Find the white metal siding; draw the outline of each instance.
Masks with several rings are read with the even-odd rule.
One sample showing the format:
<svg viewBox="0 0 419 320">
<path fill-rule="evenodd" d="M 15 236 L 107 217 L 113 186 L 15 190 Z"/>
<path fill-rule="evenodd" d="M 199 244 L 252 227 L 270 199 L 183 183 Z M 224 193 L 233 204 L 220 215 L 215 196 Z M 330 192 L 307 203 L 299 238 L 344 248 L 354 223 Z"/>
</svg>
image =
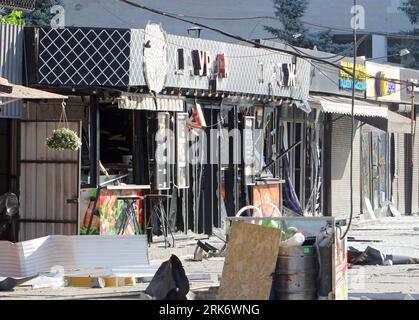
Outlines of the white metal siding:
<svg viewBox="0 0 419 320">
<path fill-rule="evenodd" d="M 0 254 L 3 258 L 0 261 L 0 276 L 9 277 L 24 277 L 29 276 L 43 272 L 50 272 L 52 267 L 59 266 L 63 268 L 66 273 L 78 270 L 91 273 L 112 274 L 116 273 L 137 275 L 142 274 L 149 276 L 154 274 L 154 270 L 150 268 L 149 264 L 147 238 L 146 236 L 49 236 L 29 241 L 21 242 L 17 244 L 13 244 L 6 242 L 0 243 Z"/>
<path fill-rule="evenodd" d="M 78 204 L 68 204 L 66 199 L 78 198 L 79 182 L 79 152 L 67 151 L 54 151 L 47 148 L 45 144 L 46 138 L 51 135 L 52 130 L 62 126 L 57 122 L 21 122 L 21 170 L 20 187 L 21 218 L 33 220 L 57 220 L 78 221 Z M 22 223 L 19 240 L 27 240 L 54 234 L 72 235 L 77 233 L 77 224 L 45 223 Z M 70 122 L 69 128 L 80 133 L 80 122 Z M 56 161 L 57 163 L 35 163 L 30 161 Z M 71 163 L 59 163 L 61 161 L 71 161 Z"/>
<path fill-rule="evenodd" d="M 351 129 L 351 121 L 350 117 L 344 117 L 337 120 L 333 123 L 332 136 L 331 186 L 332 200 L 332 214 L 334 217 L 343 218 L 349 217 L 350 211 L 350 147 L 351 141 L 350 137 Z M 355 216 L 360 214 L 360 166 L 360 130 L 358 129 L 355 133 L 353 148 L 354 153 L 353 174 L 353 195 L 354 203 L 353 208 Z M 355 128 L 359 126 L 359 121 L 355 121 Z M 338 116 L 334 116 L 335 120 Z"/>
</svg>

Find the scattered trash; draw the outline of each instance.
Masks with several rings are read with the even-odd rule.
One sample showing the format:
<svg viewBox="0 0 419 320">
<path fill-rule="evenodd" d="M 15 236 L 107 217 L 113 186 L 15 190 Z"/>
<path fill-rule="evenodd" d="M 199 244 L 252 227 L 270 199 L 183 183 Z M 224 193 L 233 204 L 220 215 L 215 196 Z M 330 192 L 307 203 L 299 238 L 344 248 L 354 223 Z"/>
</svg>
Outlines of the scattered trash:
<svg viewBox="0 0 419 320">
<path fill-rule="evenodd" d="M 363 252 L 356 249 L 357 248 L 349 247 L 348 254 L 348 262 L 353 265 L 382 265 L 387 266 L 396 265 L 415 264 L 419 264 L 419 259 L 405 256 L 391 255 L 387 255 L 376 249 L 369 246 Z"/>
<path fill-rule="evenodd" d="M 204 251 L 208 254 L 209 252 L 213 252 L 213 253 L 217 252 L 218 249 L 211 245 L 206 242 L 200 240 L 197 242 L 197 246 L 195 250 L 194 255 L 193 261 L 203 261 Z"/>
<path fill-rule="evenodd" d="M 37 275 L 35 276 L 17 279 L 15 278 L 3 278 L 3 280 L 2 281 L 0 277 L 0 291 L 11 291 L 16 287 L 21 285 L 37 277 Z"/>
<path fill-rule="evenodd" d="M 369 215 L 369 219 L 374 220 L 376 220 L 376 216 L 371 204 L 370 200 L 367 198 L 364 199 L 367 211 L 367 215 L 366 213 L 365 216 Z"/>
<path fill-rule="evenodd" d="M 105 281 L 102 277 L 97 277 L 99 278 L 93 278 L 91 281 L 91 287 L 94 288 L 104 288 L 106 286 Z"/>
<path fill-rule="evenodd" d="M 305 236 L 301 233 L 296 233 L 290 238 L 289 239 L 282 242 L 280 244 L 281 247 L 287 247 L 300 246 L 304 243 L 305 239 Z"/>
<path fill-rule="evenodd" d="M 392 203 L 391 205 L 390 203 L 389 208 L 390 212 L 393 217 L 401 217 L 401 214 Z"/>
<path fill-rule="evenodd" d="M 172 255 L 170 259 L 162 264 L 156 273 L 151 282 L 145 291 L 145 293 L 158 300 L 187 300 L 187 296 L 190 290 L 188 277 L 187 278 L 181 262 L 177 256 Z"/>
</svg>

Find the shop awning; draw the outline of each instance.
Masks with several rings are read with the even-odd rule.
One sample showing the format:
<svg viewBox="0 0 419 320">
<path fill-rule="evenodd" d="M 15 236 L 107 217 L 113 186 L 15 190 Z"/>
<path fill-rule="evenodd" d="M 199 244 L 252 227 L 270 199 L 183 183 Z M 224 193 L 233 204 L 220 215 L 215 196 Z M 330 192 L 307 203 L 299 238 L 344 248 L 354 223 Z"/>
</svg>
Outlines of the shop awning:
<svg viewBox="0 0 419 320">
<path fill-rule="evenodd" d="M 356 116 L 356 119 L 366 124 L 370 125 L 370 131 L 375 131 L 374 128 L 387 132 L 396 133 L 402 133 L 411 134 L 411 119 L 395 112 L 389 111 L 388 110 L 388 114 L 387 118 L 373 117 Z"/>
<path fill-rule="evenodd" d="M 322 96 L 310 96 L 309 101 L 311 107 L 320 109 L 324 112 L 329 113 L 333 113 L 347 115 L 351 115 L 352 107 L 352 100 L 349 98 L 340 97 Z M 369 103 L 368 102 L 356 99 L 355 104 L 354 114 L 357 116 L 374 117 L 378 117 L 387 118 L 388 112 L 388 106 L 380 106 Z"/>
<path fill-rule="evenodd" d="M 133 94 L 129 93 L 125 93 L 121 95 L 118 101 L 118 106 L 120 109 L 141 110 L 160 111 L 164 111 L 181 112 L 185 110 L 185 101 L 181 98 L 169 96 L 162 96 L 154 97 L 150 95 Z"/>
<path fill-rule="evenodd" d="M 9 83 L 8 79 L 0 78 L 0 98 L 6 98 L 14 100 L 27 99 L 37 100 L 44 99 L 53 99 L 64 100 L 69 97 L 65 96 L 36 89 L 31 88 L 19 85 Z M 1 101 L 0 104 L 8 104 L 8 100 L 3 103 Z"/>
</svg>

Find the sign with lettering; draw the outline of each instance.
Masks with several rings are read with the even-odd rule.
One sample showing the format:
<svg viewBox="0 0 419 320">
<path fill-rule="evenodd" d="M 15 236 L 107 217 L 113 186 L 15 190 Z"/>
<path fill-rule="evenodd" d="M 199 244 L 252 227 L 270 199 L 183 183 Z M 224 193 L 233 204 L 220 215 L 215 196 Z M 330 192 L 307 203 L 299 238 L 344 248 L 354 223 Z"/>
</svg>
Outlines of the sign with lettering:
<svg viewBox="0 0 419 320">
<path fill-rule="evenodd" d="M 214 56 L 211 52 L 199 50 L 191 50 L 189 54 L 190 64 L 190 76 L 195 77 L 208 77 L 210 81 L 210 86 L 213 91 L 216 91 L 217 86 L 216 85 L 218 79 L 223 79 L 228 78 L 228 71 L 225 53 L 221 53 Z M 296 63 L 275 63 L 270 66 L 273 73 L 272 75 L 273 83 L 280 87 L 295 87 L 297 82 L 296 80 L 297 76 L 296 67 Z M 177 54 L 178 65 L 175 74 L 178 75 L 184 75 L 186 63 L 185 50 L 183 49 L 178 49 Z M 258 83 L 262 85 L 266 83 L 266 68 L 263 62 L 259 61 L 258 64 Z"/>
<path fill-rule="evenodd" d="M 153 82 L 159 90 L 160 84 L 164 82 L 162 94 L 174 91 L 164 89 L 185 89 L 189 92 L 201 96 L 212 93 L 223 95 L 239 96 L 248 95 L 258 96 L 262 99 L 277 97 L 291 98 L 300 101 L 308 99 L 309 91 L 311 64 L 304 59 L 287 54 L 249 46 L 167 34 L 167 47 L 161 46 L 165 41 L 156 41 L 156 35 L 158 39 L 163 39 L 161 34 L 145 37 L 150 31 L 131 29 L 131 43 L 129 81 L 129 86 L 141 86 L 151 83 L 151 80 L 166 80 Z M 153 50 L 159 58 L 154 62 L 158 65 L 164 56 L 167 52 L 168 68 L 155 67 L 155 71 L 162 70 L 153 76 L 153 68 L 151 67 L 145 78 L 144 67 L 150 64 Z M 149 55 L 146 60 L 143 55 L 146 51 Z M 156 52 L 159 47 L 161 52 Z"/>
<path fill-rule="evenodd" d="M 346 61 L 341 61 L 340 66 L 346 70 L 339 70 L 339 88 L 346 90 L 352 89 L 354 85 L 353 83 L 353 79 L 352 75 L 354 67 L 353 63 Z M 365 91 L 367 87 L 366 82 L 366 66 L 356 64 L 355 68 L 356 72 L 355 73 L 355 90 L 360 91 Z M 344 71 L 347 70 L 347 72 Z"/>
<path fill-rule="evenodd" d="M 227 78 L 227 67 L 225 55 L 223 53 L 215 55 L 215 61 L 212 55 L 209 51 L 194 50 L 190 51 L 190 55 L 187 57 L 185 57 L 185 50 L 182 48 L 177 51 L 178 56 L 177 58 L 178 62 L 177 69 L 175 74 L 180 75 L 185 75 L 185 67 L 187 64 L 185 59 L 189 58 L 191 62 L 190 66 L 190 75 L 195 76 L 213 78 Z"/>
<path fill-rule="evenodd" d="M 380 101 L 390 101 L 398 103 L 402 102 L 401 101 L 401 93 L 399 81 L 401 77 L 401 69 L 397 67 L 393 66 L 380 64 L 367 61 L 366 64 L 366 70 L 368 75 L 367 82 L 367 98 L 370 99 L 374 98 Z"/>
<path fill-rule="evenodd" d="M 386 78 L 385 73 L 381 72 L 376 73 L 375 84 L 376 96 L 378 97 L 382 97 L 388 95 L 390 95 L 396 92 L 397 86 L 394 80 L 390 80 Z"/>
</svg>

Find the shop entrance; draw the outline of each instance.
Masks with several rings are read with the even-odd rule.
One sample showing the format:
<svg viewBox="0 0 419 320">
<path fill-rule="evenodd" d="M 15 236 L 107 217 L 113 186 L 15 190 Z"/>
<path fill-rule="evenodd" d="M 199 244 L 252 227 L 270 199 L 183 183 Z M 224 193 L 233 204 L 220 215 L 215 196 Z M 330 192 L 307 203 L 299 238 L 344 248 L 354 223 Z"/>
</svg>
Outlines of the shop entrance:
<svg viewBox="0 0 419 320">
<path fill-rule="evenodd" d="M 134 112 L 129 110 L 118 109 L 117 106 L 109 104 L 100 104 L 100 154 L 101 170 L 100 183 L 113 179 L 120 178 L 121 181 L 128 184 L 133 184 L 134 180 L 133 173 L 133 118 Z"/>
<path fill-rule="evenodd" d="M 388 134 L 384 132 L 369 132 L 362 134 L 362 142 L 361 147 L 362 151 L 361 155 L 362 165 L 361 173 L 362 185 L 363 211 L 365 214 L 369 204 L 366 202 L 370 202 L 373 210 L 376 210 L 382 207 L 389 198 L 389 173 L 388 148 L 389 144 L 388 139 Z"/>
</svg>

